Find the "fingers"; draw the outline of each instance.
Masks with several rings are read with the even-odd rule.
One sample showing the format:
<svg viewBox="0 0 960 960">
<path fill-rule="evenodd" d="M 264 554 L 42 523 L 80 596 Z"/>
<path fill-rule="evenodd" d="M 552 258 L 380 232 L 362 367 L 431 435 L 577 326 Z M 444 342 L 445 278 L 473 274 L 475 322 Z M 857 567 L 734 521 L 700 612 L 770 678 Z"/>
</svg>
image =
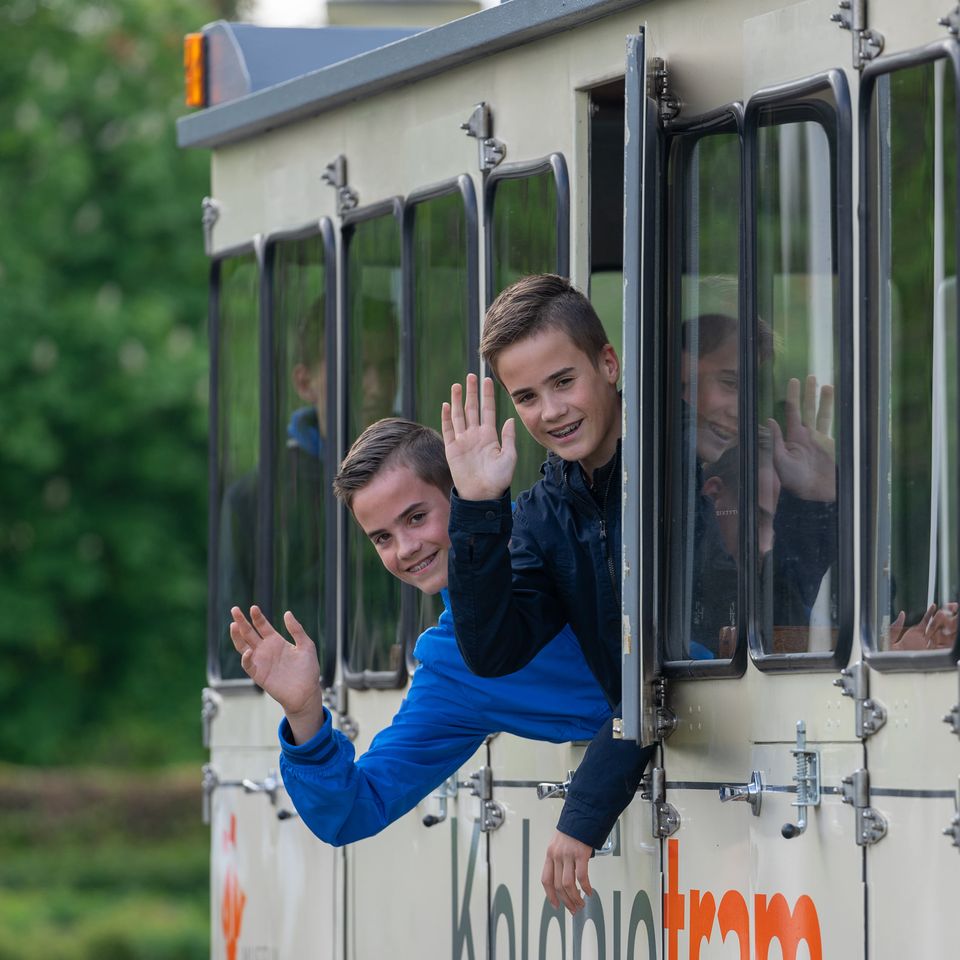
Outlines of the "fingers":
<svg viewBox="0 0 960 960">
<path fill-rule="evenodd" d="M 517 453 L 516 448 L 516 426 L 514 418 L 508 418 L 503 425 L 501 433 L 501 455 L 516 460 Z"/>
<path fill-rule="evenodd" d="M 584 903 L 576 882 L 576 862 L 570 857 L 563 857 L 561 872 L 560 898 L 566 908 L 573 914 L 583 907 Z"/>
<path fill-rule="evenodd" d="M 556 891 L 556 885 L 554 879 L 554 863 L 548 851 L 541 874 L 541 882 L 547 898 L 554 909 L 558 908 L 559 902 Z"/>
<path fill-rule="evenodd" d="M 446 448 L 450 446 L 456 441 L 456 435 L 453 424 L 452 417 L 452 407 L 450 403 L 444 402 L 441 408 L 441 433 Z"/>
<path fill-rule="evenodd" d="M 313 642 L 300 623 L 291 611 L 286 611 L 284 615 L 284 622 L 287 629 L 294 642 L 296 647 L 300 647 L 304 645 L 312 646 Z"/>
<path fill-rule="evenodd" d="M 465 425 L 467 429 L 480 425 L 479 392 L 477 378 L 475 374 L 468 374 L 466 380 L 466 396 L 464 406 L 464 411 Z"/>
<path fill-rule="evenodd" d="M 481 387 L 480 425 L 490 425 L 495 427 L 496 423 L 496 402 L 494 385 L 493 380 L 489 377 L 485 377 L 482 382 Z"/>
<path fill-rule="evenodd" d="M 785 423 L 787 436 L 792 437 L 802 425 L 800 410 L 800 384 L 798 379 L 792 377 L 787 384 L 785 402 Z"/>
<path fill-rule="evenodd" d="M 812 428 L 816 420 L 817 394 L 817 381 L 815 375 L 810 374 L 806 378 L 804 387 L 802 417 L 803 425 Z"/>
<path fill-rule="evenodd" d="M 902 636 L 902 633 L 905 622 L 905 613 L 902 609 L 896 619 L 891 623 L 888 636 L 891 646 L 898 644 Z"/>
<path fill-rule="evenodd" d="M 819 407 L 816 419 L 816 430 L 822 434 L 829 435 L 831 431 L 833 419 L 834 397 L 834 388 L 831 384 L 826 384 L 821 387 Z"/>
<path fill-rule="evenodd" d="M 451 399 L 450 403 L 451 411 L 451 422 L 454 433 L 454 438 L 464 432 L 465 428 L 463 401 L 463 388 L 460 383 L 454 383 L 451 387 Z"/>
<path fill-rule="evenodd" d="M 261 637 L 247 619 L 239 607 L 233 606 L 230 611 L 234 621 L 230 624 L 230 635 L 236 649 L 242 653 L 248 647 L 254 647 L 261 641 Z"/>
<path fill-rule="evenodd" d="M 255 605 L 250 608 L 250 621 L 261 639 L 268 633 L 277 633 L 272 625 L 262 612 L 258 606 Z"/>
<path fill-rule="evenodd" d="M 589 897 L 593 895 L 593 891 L 589 879 L 589 858 L 579 858 L 575 861 L 576 867 L 576 878 L 584 894 Z"/>
</svg>

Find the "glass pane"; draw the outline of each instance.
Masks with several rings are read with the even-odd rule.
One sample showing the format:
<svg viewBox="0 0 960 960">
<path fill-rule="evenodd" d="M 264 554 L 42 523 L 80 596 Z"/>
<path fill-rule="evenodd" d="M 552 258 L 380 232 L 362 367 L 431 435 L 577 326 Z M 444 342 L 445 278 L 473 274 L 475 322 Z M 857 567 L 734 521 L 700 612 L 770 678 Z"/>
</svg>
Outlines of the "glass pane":
<svg viewBox="0 0 960 960">
<path fill-rule="evenodd" d="M 833 398 L 839 372 L 836 235 L 833 189 L 835 173 L 830 141 L 820 117 L 834 112 L 824 103 L 818 105 L 816 118 L 776 122 L 787 114 L 761 114 L 757 158 L 757 305 L 761 335 L 756 356 L 758 394 L 757 479 L 756 516 L 759 571 L 757 622 L 765 653 L 823 653 L 835 649 L 838 640 L 836 466 L 836 443 Z M 793 108 L 790 118 L 803 115 Z"/>
<path fill-rule="evenodd" d="M 348 296 L 347 319 L 349 343 L 348 370 L 347 443 L 352 443 L 364 428 L 380 418 L 401 415 L 401 236 L 398 221 L 392 216 L 384 216 L 359 223 L 344 232 L 348 250 L 345 286 Z M 385 570 L 360 528 L 353 521 L 347 523 L 347 662 L 351 671 L 397 672 L 403 665 L 399 582 Z"/>
<path fill-rule="evenodd" d="M 416 206 L 413 223 L 413 339 L 415 382 L 415 402 L 414 419 L 439 431 L 441 404 L 450 397 L 450 385 L 462 381 L 471 365 L 469 350 L 470 303 L 468 282 L 470 271 L 477 271 L 477 265 L 468 261 L 467 218 L 462 195 L 458 193 L 422 202 Z M 420 631 L 436 623 L 442 609 L 441 598 L 428 596 L 418 591 Z"/>
<path fill-rule="evenodd" d="M 507 286 L 526 275 L 557 272 L 558 266 L 557 207 L 557 188 L 553 172 L 549 170 L 532 176 L 498 181 L 495 189 L 491 229 L 492 241 L 493 298 Z M 531 438 L 517 418 L 518 461 L 512 486 L 513 497 L 539 480 L 541 466 L 546 456 L 545 450 Z M 515 415 L 512 401 L 498 383 L 496 400 L 499 422 Z"/>
<path fill-rule="evenodd" d="M 216 548 L 217 584 L 215 600 L 217 657 L 221 679 L 247 678 L 229 635 L 230 609 L 234 604 L 247 611 L 255 599 L 255 575 L 258 544 L 257 527 L 257 469 L 259 449 L 258 269 L 253 253 L 221 261 L 218 269 L 217 364 L 216 375 L 218 421 L 217 468 L 219 510 L 219 541 Z"/>
<path fill-rule="evenodd" d="M 735 131 L 676 142 L 671 158 L 673 183 L 680 192 L 679 261 L 672 269 L 679 272 L 679 305 L 670 330 L 676 366 L 668 381 L 672 385 L 669 451 L 670 520 L 668 530 L 668 615 L 663 655 L 666 660 L 710 660 L 731 658 L 737 642 L 739 451 L 739 313 L 738 302 L 741 139 Z"/>
<path fill-rule="evenodd" d="M 873 198 L 880 237 L 873 237 L 877 282 L 871 294 L 879 323 L 873 324 L 872 353 L 878 391 L 871 476 L 880 513 L 873 519 L 877 544 L 875 632 L 878 649 L 896 651 L 935 649 L 953 646 L 956 636 L 958 590 L 957 487 L 958 419 L 957 395 L 956 210 L 957 148 L 955 82 L 949 61 L 939 60 L 879 78 L 874 93 L 870 147 L 878 189 Z"/>
<path fill-rule="evenodd" d="M 327 459 L 334 454 L 328 442 L 331 421 L 327 411 L 326 302 L 325 252 L 321 236 L 280 242 L 271 247 L 273 342 L 272 362 L 275 373 L 275 438 L 273 525 L 273 616 L 278 621 L 284 611 L 291 610 L 317 644 L 325 684 L 332 683 L 334 662 L 325 627 L 325 556 L 327 509 Z"/>
</svg>

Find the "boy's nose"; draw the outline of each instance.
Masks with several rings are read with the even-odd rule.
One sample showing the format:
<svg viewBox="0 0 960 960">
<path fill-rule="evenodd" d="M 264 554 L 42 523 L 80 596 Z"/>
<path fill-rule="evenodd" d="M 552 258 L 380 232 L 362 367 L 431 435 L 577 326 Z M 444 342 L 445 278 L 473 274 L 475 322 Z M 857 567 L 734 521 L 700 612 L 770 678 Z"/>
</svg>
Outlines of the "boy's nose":
<svg viewBox="0 0 960 960">
<path fill-rule="evenodd" d="M 406 559 L 415 556 L 420 547 L 420 542 L 419 537 L 403 536 L 398 538 L 397 543 L 397 554 L 400 559 Z"/>
<path fill-rule="evenodd" d="M 543 402 L 541 409 L 541 413 L 542 419 L 549 422 L 553 422 L 561 418 L 566 412 L 566 404 L 558 398 L 546 397 Z"/>
</svg>

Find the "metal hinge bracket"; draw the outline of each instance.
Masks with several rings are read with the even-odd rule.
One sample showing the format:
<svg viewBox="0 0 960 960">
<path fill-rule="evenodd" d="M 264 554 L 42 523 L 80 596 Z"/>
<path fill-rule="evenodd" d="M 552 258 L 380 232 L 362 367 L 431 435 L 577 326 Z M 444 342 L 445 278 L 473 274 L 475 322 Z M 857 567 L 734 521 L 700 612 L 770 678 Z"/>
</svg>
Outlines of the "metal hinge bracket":
<svg viewBox="0 0 960 960">
<path fill-rule="evenodd" d="M 954 798 L 955 806 L 955 813 L 951 821 L 950 825 L 943 829 L 943 834 L 951 838 L 952 845 L 960 849 L 960 780 L 958 780 L 958 787 Z"/>
<path fill-rule="evenodd" d="M 943 721 L 951 726 L 952 732 L 960 738 L 960 694 L 958 694 L 958 701 L 943 718 Z M 960 687 L 960 663 L 958 663 L 958 687 Z"/>
<path fill-rule="evenodd" d="M 475 772 L 469 776 L 467 783 L 471 794 L 479 798 L 481 805 L 481 812 L 479 818 L 481 832 L 491 832 L 499 828 L 503 823 L 505 815 L 503 808 L 498 802 L 492 800 L 493 776 L 491 768 L 484 765 Z"/>
<path fill-rule="evenodd" d="M 491 110 L 485 101 L 476 104 L 470 117 L 460 125 L 460 129 L 464 131 L 468 137 L 476 138 L 478 145 L 478 164 L 481 171 L 486 172 L 492 170 L 504 160 L 507 150 L 506 145 L 501 141 L 493 137 L 493 122 Z"/>
<path fill-rule="evenodd" d="M 960 35 L 960 3 L 946 15 L 938 19 L 938 24 L 948 30 L 955 37 Z"/>
<path fill-rule="evenodd" d="M 886 722 L 887 713 L 883 705 L 869 697 L 869 670 L 865 662 L 859 661 L 851 666 L 840 671 L 840 677 L 833 681 L 834 685 L 840 687 L 843 696 L 854 698 L 855 706 L 855 735 L 862 740 L 876 733 Z"/>
<path fill-rule="evenodd" d="M 887 831 L 887 823 L 881 814 L 870 806 L 869 770 L 861 768 L 843 779 L 841 783 L 842 801 L 854 806 L 856 818 L 855 827 L 857 845 L 862 846 L 872 845 L 884 837 Z"/>
<path fill-rule="evenodd" d="M 353 742 L 357 737 L 359 732 L 359 725 L 348 713 L 348 688 L 342 680 L 337 682 L 331 687 L 322 689 L 322 701 L 332 712 L 337 714 L 337 724 L 341 732 Z"/>
<path fill-rule="evenodd" d="M 213 721 L 218 714 L 222 703 L 222 697 L 218 692 L 210 688 L 204 688 L 202 692 L 201 720 L 202 730 L 202 744 L 205 749 L 210 747 Z"/>
<path fill-rule="evenodd" d="M 667 704 L 667 679 L 659 676 L 654 682 L 655 713 L 655 740 L 660 741 L 668 739 L 676 729 L 678 725 L 678 717 Z"/>
<path fill-rule="evenodd" d="M 649 775 L 644 777 L 641 783 L 641 799 L 651 800 L 652 835 L 656 838 L 662 838 L 669 837 L 679 829 L 681 822 L 679 813 L 671 804 L 666 801 L 666 786 L 665 769 L 658 767 L 652 767 Z"/>
<path fill-rule="evenodd" d="M 885 41 L 882 34 L 867 26 L 867 0 L 838 0 L 839 11 L 831 15 L 830 19 L 842 29 L 851 31 L 853 48 L 852 62 L 855 69 L 862 70 L 866 63 L 877 57 L 883 50 Z"/>
<path fill-rule="evenodd" d="M 681 112 L 683 105 L 682 101 L 670 87 L 670 80 L 668 68 L 664 59 L 659 57 L 653 57 L 649 65 L 648 72 L 648 95 L 656 101 L 659 118 L 663 124 L 667 124 L 676 118 Z"/>
<path fill-rule="evenodd" d="M 334 160 L 327 164 L 321 177 L 323 181 L 335 189 L 337 193 L 337 212 L 340 217 L 358 206 L 359 198 L 357 191 L 349 186 L 347 178 L 347 161 L 344 155 L 340 154 Z"/>
<path fill-rule="evenodd" d="M 208 196 L 203 198 L 201 205 L 201 220 L 204 239 L 204 251 L 207 256 L 211 256 L 213 251 L 213 229 L 219 218 L 220 214 L 220 204 L 213 198 Z"/>
</svg>

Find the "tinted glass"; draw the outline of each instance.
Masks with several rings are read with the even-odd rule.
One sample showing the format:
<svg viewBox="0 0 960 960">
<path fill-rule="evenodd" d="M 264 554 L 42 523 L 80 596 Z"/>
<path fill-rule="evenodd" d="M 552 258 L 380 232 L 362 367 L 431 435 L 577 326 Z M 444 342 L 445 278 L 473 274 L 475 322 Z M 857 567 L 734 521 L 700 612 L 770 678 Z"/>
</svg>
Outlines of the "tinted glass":
<svg viewBox="0 0 960 960">
<path fill-rule="evenodd" d="M 663 655 L 667 660 L 717 660 L 731 657 L 737 642 L 739 547 L 739 321 L 740 181 L 741 151 L 739 134 L 732 132 L 676 140 L 671 155 L 671 183 L 676 186 L 675 223 L 679 234 L 674 243 L 676 277 L 672 286 L 677 303 L 670 322 L 671 351 L 675 366 L 668 382 L 672 391 L 669 422 L 670 510 L 668 529 L 668 618 Z"/>
<path fill-rule="evenodd" d="M 757 145 L 757 334 L 754 360 L 757 372 L 757 494 L 753 507 L 757 525 L 756 549 L 759 560 L 757 624 L 765 653 L 822 653 L 835 649 L 838 631 L 836 435 L 833 398 L 839 375 L 836 236 L 834 185 L 836 160 L 827 131 L 834 129 L 834 107 L 822 101 L 813 106 L 781 107 L 761 113 Z"/>
<path fill-rule="evenodd" d="M 940 60 L 879 77 L 874 92 L 869 146 L 873 171 L 874 232 L 871 253 L 876 281 L 872 290 L 871 364 L 876 387 L 870 472 L 873 502 L 880 506 L 872 519 L 876 556 L 873 596 L 876 600 L 871 635 L 879 649 L 886 651 L 935 650 L 953 646 L 956 640 L 958 588 L 958 445 L 956 251 L 957 158 L 955 81 L 950 61 Z"/>
<path fill-rule="evenodd" d="M 414 207 L 412 247 L 413 293 L 413 334 L 415 397 L 414 420 L 440 431 L 440 405 L 450 397 L 450 384 L 463 381 L 467 370 L 476 368 L 469 354 L 469 332 L 471 313 L 469 276 L 478 269 L 468 258 L 467 217 L 463 197 L 459 192 L 422 202 Z M 437 623 L 441 610 L 441 599 L 417 592 L 419 630 Z"/>
<path fill-rule="evenodd" d="M 399 224 L 394 216 L 381 216 L 347 228 L 344 239 L 348 246 L 345 286 L 347 293 L 348 356 L 347 443 L 352 443 L 364 428 L 380 418 L 402 414 L 401 351 L 401 237 Z M 403 666 L 400 594 L 399 582 L 382 567 L 379 558 L 356 523 L 347 519 L 346 617 L 347 621 L 346 656 L 350 671 L 396 672 Z"/>
<path fill-rule="evenodd" d="M 329 494 L 328 461 L 335 453 L 329 441 L 331 421 L 327 407 L 326 304 L 325 250 L 321 236 L 283 241 L 270 246 L 267 263 L 271 271 L 272 355 L 275 390 L 273 522 L 273 616 L 278 623 L 284 611 L 291 610 L 317 644 L 325 684 L 333 681 L 333 652 L 327 636 L 325 592 L 327 572 L 325 568 Z"/>
<path fill-rule="evenodd" d="M 494 283 L 490 298 L 495 298 L 505 287 L 526 275 L 558 272 L 557 189 L 555 177 L 551 170 L 531 176 L 496 181 L 491 229 L 492 268 Z M 531 438 L 517 417 L 518 461 L 512 486 L 513 496 L 533 485 L 539 478 L 540 467 L 546 456 L 545 450 Z M 512 402 L 506 392 L 498 384 L 496 401 L 499 422 L 515 415 Z"/>
<path fill-rule="evenodd" d="M 255 599 L 255 579 L 258 544 L 257 525 L 260 392 L 259 388 L 258 311 L 259 280 L 256 260 L 253 253 L 220 261 L 215 274 L 217 301 L 217 364 L 214 372 L 217 397 L 217 436 L 216 465 L 219 536 L 215 549 L 216 585 L 214 598 L 216 658 L 221 679 L 247 678 L 229 636 L 230 609 L 234 604 L 247 611 Z"/>
</svg>

